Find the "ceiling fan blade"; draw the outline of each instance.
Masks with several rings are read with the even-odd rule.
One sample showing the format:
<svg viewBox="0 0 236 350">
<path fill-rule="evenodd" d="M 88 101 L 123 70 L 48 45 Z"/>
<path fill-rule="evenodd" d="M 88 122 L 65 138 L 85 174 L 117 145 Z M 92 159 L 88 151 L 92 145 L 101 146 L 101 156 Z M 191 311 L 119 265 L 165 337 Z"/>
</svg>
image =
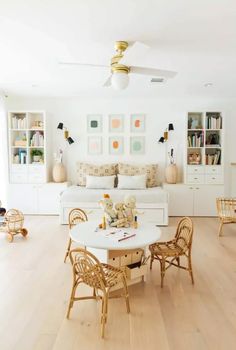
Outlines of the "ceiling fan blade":
<svg viewBox="0 0 236 350">
<path fill-rule="evenodd" d="M 103 87 L 110 87 L 111 85 L 111 81 L 112 75 L 110 75 L 108 79 L 107 79 L 103 85 Z"/>
<path fill-rule="evenodd" d="M 88 63 L 72 62 L 59 62 L 60 65 L 75 66 L 81 66 L 96 67 L 108 68 L 111 66 L 107 65 L 93 64 Z"/>
<path fill-rule="evenodd" d="M 155 68 L 151 68 L 135 66 L 131 66 L 130 69 L 130 73 L 145 75 L 156 76 L 166 78 L 174 78 L 177 74 L 177 72 L 173 71 L 157 69 Z"/>
<path fill-rule="evenodd" d="M 149 46 L 137 41 L 125 51 L 124 56 L 119 62 L 119 64 L 127 65 L 129 66 L 136 61 L 137 61 L 137 57 L 139 60 L 141 56 L 142 58 L 147 52 L 149 48 Z"/>
</svg>

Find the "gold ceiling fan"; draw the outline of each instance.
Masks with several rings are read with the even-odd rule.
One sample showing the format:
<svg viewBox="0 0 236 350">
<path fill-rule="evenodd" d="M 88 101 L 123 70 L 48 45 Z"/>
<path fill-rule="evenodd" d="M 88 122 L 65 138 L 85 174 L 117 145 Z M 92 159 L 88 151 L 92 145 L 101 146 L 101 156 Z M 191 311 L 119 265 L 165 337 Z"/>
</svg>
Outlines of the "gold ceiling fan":
<svg viewBox="0 0 236 350">
<path fill-rule="evenodd" d="M 96 67 L 110 68 L 111 73 L 103 85 L 105 87 L 111 86 L 117 89 L 124 89 L 128 86 L 129 82 L 129 74 L 136 74 L 149 76 L 156 77 L 160 77 L 166 79 L 175 77 L 177 73 L 173 71 L 157 69 L 155 68 L 135 66 L 129 64 L 135 57 L 139 57 L 146 53 L 149 48 L 148 46 L 140 42 L 136 42 L 131 46 L 125 41 L 115 41 L 115 47 L 116 53 L 111 59 L 110 66 L 76 62 L 60 62 L 60 64 L 65 65 L 87 66 Z M 125 54 L 124 53 L 128 47 L 129 48 Z"/>
</svg>

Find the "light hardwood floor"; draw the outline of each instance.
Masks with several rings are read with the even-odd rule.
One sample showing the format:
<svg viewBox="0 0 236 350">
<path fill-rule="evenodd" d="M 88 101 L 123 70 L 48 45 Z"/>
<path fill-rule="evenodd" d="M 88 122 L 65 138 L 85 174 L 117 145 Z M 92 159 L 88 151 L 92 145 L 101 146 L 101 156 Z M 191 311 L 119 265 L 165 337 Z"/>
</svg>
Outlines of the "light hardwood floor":
<svg viewBox="0 0 236 350">
<path fill-rule="evenodd" d="M 193 262 L 195 286 L 191 285 L 190 277 L 187 272 L 172 268 L 167 271 L 163 289 L 161 291 L 159 267 L 156 262 L 152 271 L 148 273 L 147 282 L 138 284 L 129 288 L 131 308 L 131 314 L 127 316 L 124 299 L 113 299 L 109 301 L 109 309 L 105 340 L 101 340 L 99 325 L 100 305 L 94 301 L 78 302 L 72 310 L 70 321 L 65 317 L 71 286 L 71 267 L 69 262 L 64 265 L 63 261 L 68 235 L 68 227 L 58 225 L 58 217 L 26 217 L 26 226 L 30 232 L 27 239 L 17 236 L 12 244 L 7 243 L 4 233 L 0 235 L 0 350 L 7 350 L 96 350 L 126 350 L 153 349 L 168 350 L 230 350 L 236 349 L 236 225 L 225 226 L 223 238 L 217 237 L 218 220 L 214 218 L 194 218 L 195 231 L 193 241 Z M 174 232 L 178 218 L 171 218 L 169 228 L 163 228 L 162 240 L 168 239 Z"/>
</svg>

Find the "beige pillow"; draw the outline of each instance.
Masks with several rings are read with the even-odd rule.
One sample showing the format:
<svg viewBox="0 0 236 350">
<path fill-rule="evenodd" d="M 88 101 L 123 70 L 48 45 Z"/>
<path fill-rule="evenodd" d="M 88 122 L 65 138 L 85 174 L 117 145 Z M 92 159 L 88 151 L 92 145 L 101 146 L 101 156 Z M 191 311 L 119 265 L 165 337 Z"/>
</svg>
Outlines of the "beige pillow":
<svg viewBox="0 0 236 350">
<path fill-rule="evenodd" d="M 87 175 L 94 176 L 109 176 L 116 175 L 117 173 L 117 164 L 106 164 L 100 165 L 90 164 L 81 162 L 77 162 L 77 171 L 78 175 L 77 179 L 78 185 L 82 186 L 86 186 L 86 177 Z"/>
<path fill-rule="evenodd" d="M 158 166 L 157 164 L 139 165 L 132 165 L 123 163 L 119 163 L 118 166 L 118 173 L 122 175 L 127 175 L 131 176 L 138 175 L 147 174 L 147 187 L 154 187 L 158 186 L 157 176 Z"/>
</svg>

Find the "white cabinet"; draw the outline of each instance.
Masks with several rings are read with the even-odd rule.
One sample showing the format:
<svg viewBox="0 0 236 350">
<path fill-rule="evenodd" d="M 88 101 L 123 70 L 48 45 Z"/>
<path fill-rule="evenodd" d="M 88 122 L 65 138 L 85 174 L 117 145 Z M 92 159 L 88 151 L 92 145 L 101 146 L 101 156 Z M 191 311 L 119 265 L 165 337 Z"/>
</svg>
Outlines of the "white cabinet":
<svg viewBox="0 0 236 350">
<path fill-rule="evenodd" d="M 224 185 L 201 185 L 169 184 L 164 184 L 164 188 L 169 192 L 169 216 L 216 216 L 216 198 L 224 195 Z"/>
<path fill-rule="evenodd" d="M 67 188 L 68 184 L 67 182 L 63 183 L 56 183 L 34 184 L 10 184 L 8 188 L 8 208 L 15 208 L 21 210 L 25 214 L 35 214 L 58 215 L 60 210 L 60 194 L 63 190 Z"/>
</svg>

